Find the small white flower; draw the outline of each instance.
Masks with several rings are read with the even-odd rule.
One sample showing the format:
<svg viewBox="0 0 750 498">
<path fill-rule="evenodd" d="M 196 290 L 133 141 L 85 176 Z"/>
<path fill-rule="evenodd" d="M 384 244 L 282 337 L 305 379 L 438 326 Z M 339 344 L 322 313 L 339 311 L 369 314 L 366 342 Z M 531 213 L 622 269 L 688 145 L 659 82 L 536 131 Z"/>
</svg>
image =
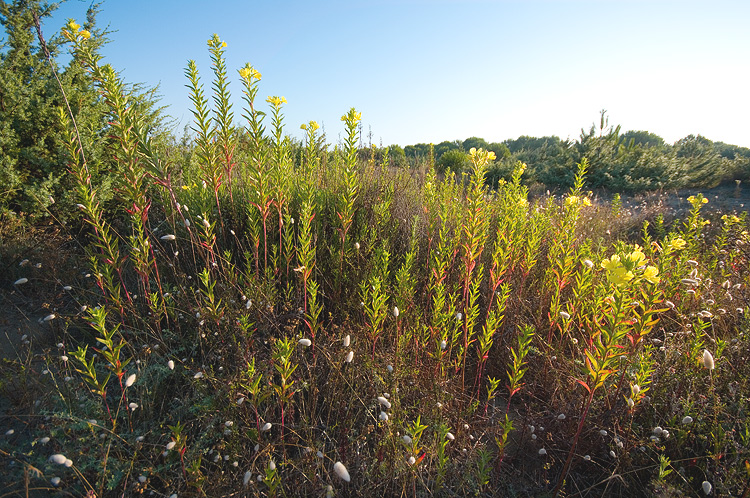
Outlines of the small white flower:
<svg viewBox="0 0 750 498">
<path fill-rule="evenodd" d="M 169 360 L 167 364 L 169 369 L 172 370 L 174 370 L 175 364 L 173 360 Z"/>
<path fill-rule="evenodd" d="M 138 478 L 138 480 L 141 484 L 145 483 L 147 479 L 146 476 L 142 475 L 141 474 Z"/>
<path fill-rule="evenodd" d="M 690 415 L 686 416 L 682 419 L 682 424 L 685 425 L 691 424 L 693 421 L 693 419 Z"/>
<path fill-rule="evenodd" d="M 393 310 L 393 314 L 396 319 L 399 315 L 399 311 L 398 307 L 394 306 Z"/>
<path fill-rule="evenodd" d="M 132 402 L 128 405 L 131 411 L 137 410 L 136 409 L 140 406 L 137 403 L 133 402 Z"/>
<path fill-rule="evenodd" d="M 310 339 L 305 338 L 298 340 L 298 344 L 304 347 L 308 347 L 311 346 L 312 343 Z"/>
<path fill-rule="evenodd" d="M 6 431 L 5 435 L 8 436 L 13 435 L 15 431 L 13 430 L 15 429 L 8 429 L 10 430 Z"/>
<path fill-rule="evenodd" d="M 251 481 L 252 475 L 252 473 L 249 469 L 244 475 L 243 480 L 243 484 L 244 486 L 248 486 L 250 481 Z"/>
<path fill-rule="evenodd" d="M 350 335 L 346 335 L 344 339 L 343 340 L 343 346 L 345 347 L 349 347 L 350 345 L 351 339 Z"/>
<path fill-rule="evenodd" d="M 592 269 L 594 265 L 594 264 L 591 260 L 587 259 L 583 261 L 583 263 L 588 269 Z"/>
<path fill-rule="evenodd" d="M 562 413 L 557 416 L 558 421 L 559 420 L 564 420 L 566 419 L 566 415 L 563 413 Z"/>
<path fill-rule="evenodd" d="M 48 322 L 56 318 L 56 315 L 54 313 L 48 315 L 43 318 L 43 322 Z"/>
<path fill-rule="evenodd" d="M 355 250 L 359 251 L 360 247 L 360 243 L 359 242 L 355 242 L 354 245 Z"/>
<path fill-rule="evenodd" d="M 171 441 L 166 445 L 166 449 L 168 450 L 172 450 L 175 447 L 176 443 L 175 441 Z"/>
<path fill-rule="evenodd" d="M 63 290 L 67 291 L 71 291 L 72 290 L 72 286 L 68 285 L 63 287 Z"/>
<path fill-rule="evenodd" d="M 389 364 L 386 368 L 389 373 L 393 373 L 393 366 Z"/>
<path fill-rule="evenodd" d="M 635 384 L 631 386 L 631 390 L 634 396 L 640 393 L 641 389 L 639 385 L 637 384 Z"/>
<path fill-rule="evenodd" d="M 389 409 L 391 408 L 391 404 L 385 397 L 381 396 L 377 398 L 377 401 L 387 409 Z"/>
<path fill-rule="evenodd" d="M 39 440 L 39 442 L 42 444 L 47 444 L 50 440 L 50 438 L 48 437 L 44 437 Z"/>
<path fill-rule="evenodd" d="M 632 409 L 634 407 L 635 403 L 633 399 L 631 398 L 627 398 L 627 403 L 628 407 Z"/>
<path fill-rule="evenodd" d="M 145 436 L 138 436 L 136 439 L 137 442 L 143 442 L 145 440 Z"/>
<path fill-rule="evenodd" d="M 458 312 L 456 315 L 456 319 L 457 321 L 461 321 L 463 318 L 463 316 L 461 312 Z"/>
<path fill-rule="evenodd" d="M 60 465 L 64 465 L 67 459 L 64 455 L 60 454 L 55 454 L 51 456 L 50 455 L 49 461 L 56 464 Z"/>
<path fill-rule="evenodd" d="M 136 374 L 132 374 L 126 379 L 125 386 L 126 388 L 132 386 L 136 380 Z"/>
<path fill-rule="evenodd" d="M 412 443 L 412 439 L 409 435 L 405 435 L 401 437 L 405 445 L 410 446 Z"/>
<path fill-rule="evenodd" d="M 67 362 L 69 359 L 67 355 L 61 355 L 60 359 L 64 362 Z"/>
<path fill-rule="evenodd" d="M 233 421 L 229 420 L 224 423 L 225 427 L 232 427 L 234 423 Z"/>
<path fill-rule="evenodd" d="M 714 359 L 711 353 L 706 349 L 704 349 L 703 358 L 703 366 L 707 369 L 712 371 L 715 367 Z"/>
<path fill-rule="evenodd" d="M 694 267 L 698 266 L 698 262 L 694 260 L 688 260 L 687 263 L 692 266 Z"/>
<path fill-rule="evenodd" d="M 543 456 L 547 454 L 547 452 L 545 448 L 541 448 L 538 452 L 539 455 Z"/>
<path fill-rule="evenodd" d="M 600 435 L 605 436 L 609 435 L 607 434 L 609 433 L 605 430 L 603 429 L 599 431 Z"/>
<path fill-rule="evenodd" d="M 447 342 L 444 340 L 442 340 L 440 344 L 440 346 L 441 350 L 445 350 L 447 347 Z"/>
<path fill-rule="evenodd" d="M 407 461 L 409 465 L 414 465 L 416 462 L 416 460 L 414 456 L 413 455 L 409 457 Z"/>
<path fill-rule="evenodd" d="M 350 476 L 344 464 L 338 461 L 334 464 L 333 469 L 338 477 L 346 482 L 350 482 Z"/>
<path fill-rule="evenodd" d="M 564 320 L 569 320 L 570 318 L 570 314 L 564 311 L 560 311 L 560 317 Z"/>
<path fill-rule="evenodd" d="M 446 434 L 446 438 L 451 441 L 455 440 L 455 436 L 450 432 L 447 432 Z"/>
<path fill-rule="evenodd" d="M 591 459 L 590 455 L 586 454 L 588 455 L 584 455 L 583 459 L 586 461 L 590 461 Z"/>
<path fill-rule="evenodd" d="M 609 454 L 612 458 L 616 458 L 616 453 L 612 450 L 610 450 Z"/>
<path fill-rule="evenodd" d="M 709 495 L 712 491 L 712 487 L 711 483 L 707 481 L 703 481 L 702 484 L 702 489 L 705 495 Z"/>
<path fill-rule="evenodd" d="M 194 379 L 198 379 L 203 378 L 204 375 L 203 372 L 198 371 L 194 376 Z"/>
<path fill-rule="evenodd" d="M 24 277 L 19 279 L 14 282 L 14 285 L 20 285 L 24 284 L 28 282 L 28 279 Z"/>
<path fill-rule="evenodd" d="M 675 308 L 675 304 L 672 302 L 668 300 L 664 302 L 670 309 L 674 309 Z"/>
<path fill-rule="evenodd" d="M 166 241 L 172 241 L 176 240 L 176 236 L 173 234 L 167 234 L 160 237 L 161 240 Z"/>
<path fill-rule="evenodd" d="M 347 363 L 351 363 L 352 362 L 354 357 L 354 353 L 353 351 L 349 351 L 349 352 L 346 356 L 345 360 Z"/>
<path fill-rule="evenodd" d="M 50 483 L 55 487 L 56 487 L 60 484 L 61 480 L 61 478 L 59 477 L 54 477 L 50 479 Z"/>
<path fill-rule="evenodd" d="M 652 431 L 655 436 L 661 436 L 662 432 L 663 432 L 663 428 L 659 426 L 657 426 Z"/>
<path fill-rule="evenodd" d="M 666 429 L 662 431 L 662 436 L 664 439 L 668 439 L 670 435 L 670 432 Z"/>
<path fill-rule="evenodd" d="M 388 421 L 389 417 L 387 413 L 385 411 L 381 411 L 379 415 L 379 420 L 383 421 L 384 422 Z"/>
<path fill-rule="evenodd" d="M 270 430 L 272 428 L 272 424 L 270 422 L 266 422 L 261 428 L 261 432 L 265 432 Z"/>
</svg>

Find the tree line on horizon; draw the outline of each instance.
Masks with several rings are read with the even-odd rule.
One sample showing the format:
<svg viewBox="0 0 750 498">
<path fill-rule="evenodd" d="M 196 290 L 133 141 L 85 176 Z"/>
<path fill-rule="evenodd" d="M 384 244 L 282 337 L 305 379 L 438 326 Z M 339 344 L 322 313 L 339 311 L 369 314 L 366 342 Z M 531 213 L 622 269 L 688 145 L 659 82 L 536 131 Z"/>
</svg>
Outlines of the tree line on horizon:
<svg viewBox="0 0 750 498">
<path fill-rule="evenodd" d="M 556 136 L 533 137 L 523 136 L 498 142 L 489 142 L 482 138 L 476 137 L 434 144 L 420 143 L 403 147 L 396 145 L 389 146 L 389 156 L 393 165 L 415 167 L 432 159 L 439 173 L 453 172 L 460 175 L 467 168 L 470 148 L 494 151 L 496 158 L 487 175 L 487 184 L 495 185 L 502 180 L 510 180 L 514 166 L 520 161 L 527 164 L 523 179 L 526 184 L 541 184 L 550 189 L 566 190 L 572 186 L 577 165 L 585 156 L 590 164 L 586 187 L 630 194 L 656 190 L 690 188 L 711 188 L 721 184 L 750 180 L 750 148 L 710 140 L 700 135 L 689 135 L 672 144 L 667 143 L 663 138 L 649 131 L 621 131 L 621 126 L 610 126 L 606 111 L 601 111 L 599 124 L 592 125 L 588 131 L 582 128 L 579 140 L 563 140 Z"/>
</svg>

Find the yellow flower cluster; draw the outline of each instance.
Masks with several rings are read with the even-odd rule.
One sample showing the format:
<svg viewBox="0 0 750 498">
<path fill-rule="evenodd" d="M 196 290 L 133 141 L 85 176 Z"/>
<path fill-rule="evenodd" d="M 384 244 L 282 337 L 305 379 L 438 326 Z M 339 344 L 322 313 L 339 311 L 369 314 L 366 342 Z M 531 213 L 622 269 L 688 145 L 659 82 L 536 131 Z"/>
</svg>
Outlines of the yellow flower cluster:
<svg viewBox="0 0 750 498">
<path fill-rule="evenodd" d="M 239 70 L 239 73 L 242 78 L 249 83 L 253 83 L 255 81 L 259 81 L 261 78 L 261 73 L 260 73 L 248 63 L 243 68 Z"/>
<path fill-rule="evenodd" d="M 79 37 L 83 40 L 87 40 L 91 37 L 91 33 L 87 30 L 81 30 L 81 26 L 72 19 L 69 19 L 67 26 L 66 25 L 67 29 L 63 29 L 63 35 L 67 37 L 69 40 L 74 41 Z"/>
<path fill-rule="evenodd" d="M 653 284 L 658 284 L 660 280 L 658 268 L 650 265 L 644 267 L 646 258 L 639 245 L 635 245 L 632 252 L 622 257 L 616 254 L 609 258 L 604 260 L 601 265 L 607 272 L 607 277 L 610 282 L 615 285 L 621 287 L 634 280 L 645 280 Z M 637 277 L 636 272 L 642 270 L 642 273 Z"/>
<path fill-rule="evenodd" d="M 573 206 L 582 205 L 586 207 L 591 206 L 591 202 L 589 198 L 585 196 L 581 196 L 569 195 L 565 200 L 565 206 Z"/>
<path fill-rule="evenodd" d="M 346 122 L 358 123 L 361 119 L 361 112 L 356 112 L 355 108 L 351 108 L 348 113 L 344 115 L 341 117 L 341 121 Z"/>
<path fill-rule="evenodd" d="M 472 147 L 469 152 L 472 159 L 491 161 L 496 159 L 496 154 L 492 151 L 486 151 L 481 148 L 477 150 L 476 148 Z"/>
<path fill-rule="evenodd" d="M 703 196 L 700 192 L 697 196 L 691 196 L 687 199 L 690 204 L 695 208 L 699 207 L 700 205 L 708 203 L 708 199 Z"/>
<path fill-rule="evenodd" d="M 214 34 L 207 42 L 208 46 L 212 48 L 224 48 L 228 45 L 225 41 L 221 41 L 218 35 L 219 34 Z"/>
<path fill-rule="evenodd" d="M 734 224 L 740 223 L 741 219 L 734 215 L 728 215 L 724 214 L 721 218 L 725 223 L 725 225 L 730 226 Z"/>
<path fill-rule="evenodd" d="M 286 104 L 287 100 L 282 96 L 283 97 L 274 96 L 270 96 L 265 100 L 269 103 L 275 108 L 279 108 L 282 104 Z"/>
<path fill-rule="evenodd" d="M 300 129 L 304 130 L 308 130 L 309 129 L 314 132 L 320 128 L 320 125 L 315 121 L 311 121 L 307 124 L 303 123 L 300 127 Z"/>
<path fill-rule="evenodd" d="M 677 237 L 672 239 L 667 243 L 666 248 L 666 253 L 668 254 L 674 251 L 684 249 L 686 246 L 686 241 L 680 237 Z"/>
</svg>

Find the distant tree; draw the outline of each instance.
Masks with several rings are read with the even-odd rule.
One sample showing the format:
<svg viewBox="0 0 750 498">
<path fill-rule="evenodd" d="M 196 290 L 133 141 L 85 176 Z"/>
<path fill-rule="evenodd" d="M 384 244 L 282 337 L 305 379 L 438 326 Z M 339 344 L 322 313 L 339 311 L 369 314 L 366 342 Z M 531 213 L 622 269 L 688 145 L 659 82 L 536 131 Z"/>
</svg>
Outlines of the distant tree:
<svg viewBox="0 0 750 498">
<path fill-rule="evenodd" d="M 457 140 L 455 141 L 444 141 L 434 146 L 435 159 L 439 161 L 443 154 L 449 151 L 456 150 L 462 151 L 462 143 Z"/>
<path fill-rule="evenodd" d="M 650 147 L 661 147 L 665 145 L 664 139 L 658 135 L 645 131 L 632 131 L 632 130 L 622 134 L 621 138 L 626 145 L 632 141 L 636 145 L 640 145 Z"/>
<path fill-rule="evenodd" d="M 468 151 L 472 148 L 480 149 L 481 148 L 485 150 L 489 150 L 489 144 L 484 139 L 477 137 L 470 137 L 462 142 L 462 148 L 464 151 Z"/>
<path fill-rule="evenodd" d="M 468 161 L 468 155 L 463 151 L 456 149 L 452 149 L 443 153 L 437 161 L 437 172 L 444 173 L 448 171 L 452 171 L 459 175 L 462 173 Z"/>
<path fill-rule="evenodd" d="M 109 139 L 108 129 L 110 120 L 107 106 L 94 86 L 91 78 L 74 59 L 65 68 L 51 68 L 38 38 L 34 17 L 38 16 L 40 24 L 51 17 L 58 5 L 35 0 L 0 1 L 0 24 L 6 32 L 6 41 L 0 48 L 0 185 L 0 209 L 10 209 L 33 215 L 44 214 L 46 209 L 57 210 L 57 216 L 65 215 L 63 206 L 74 206 L 67 198 L 72 192 L 58 119 L 58 108 L 67 110 L 56 75 L 63 87 L 80 132 L 89 171 L 96 186 L 101 185 L 99 200 L 105 202 L 112 192 L 108 185 L 116 183 L 119 177 L 116 160 L 108 150 Z M 147 116 L 147 123 L 158 140 L 167 140 L 161 116 L 162 109 L 155 106 L 155 90 L 132 86 L 129 90 L 133 110 Z M 96 51 L 106 40 L 106 32 L 95 27 L 99 4 L 94 3 L 89 8 L 82 27 L 92 33 L 88 43 Z M 66 42 L 60 35 L 45 36 L 45 45 L 52 59 L 59 55 Z"/>
<path fill-rule="evenodd" d="M 397 167 L 402 168 L 408 166 L 406 155 L 404 149 L 398 145 L 394 144 L 389 146 L 389 154 L 391 165 Z"/>
</svg>

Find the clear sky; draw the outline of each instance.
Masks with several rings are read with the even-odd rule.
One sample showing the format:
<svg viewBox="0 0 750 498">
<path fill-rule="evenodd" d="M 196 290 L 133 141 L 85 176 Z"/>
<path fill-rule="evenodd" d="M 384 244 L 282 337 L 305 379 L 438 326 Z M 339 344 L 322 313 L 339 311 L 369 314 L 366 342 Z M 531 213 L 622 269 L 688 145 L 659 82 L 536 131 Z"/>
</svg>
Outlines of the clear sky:
<svg viewBox="0 0 750 498">
<path fill-rule="evenodd" d="M 611 124 L 621 124 L 623 130 L 649 130 L 671 143 L 689 134 L 701 134 L 712 140 L 750 147 L 750 0 L 714 0 L 519 0 L 515 1 L 429 0 L 224 0 L 106 0 L 98 22 L 114 31 L 102 54 L 128 81 L 160 86 L 162 103 L 179 123 L 178 131 L 192 119 L 184 72 L 188 59 L 196 60 L 207 90 L 211 83 L 211 66 L 205 41 L 215 32 L 228 44 L 226 55 L 233 81 L 235 117 L 241 116 L 241 88 L 237 71 L 248 61 L 263 74 L 258 97 L 284 96 L 286 132 L 300 137 L 299 125 L 314 119 L 324 126 L 329 142 L 337 142 L 344 131 L 340 118 L 351 106 L 362 112 L 365 139 L 371 129 L 374 143 L 407 145 L 479 136 L 491 142 L 526 135 L 578 139 L 582 127 L 588 129 L 598 118 L 600 109 L 607 109 Z M 44 27 L 48 38 L 70 16 L 82 22 L 89 2 L 69 0 Z"/>
</svg>

